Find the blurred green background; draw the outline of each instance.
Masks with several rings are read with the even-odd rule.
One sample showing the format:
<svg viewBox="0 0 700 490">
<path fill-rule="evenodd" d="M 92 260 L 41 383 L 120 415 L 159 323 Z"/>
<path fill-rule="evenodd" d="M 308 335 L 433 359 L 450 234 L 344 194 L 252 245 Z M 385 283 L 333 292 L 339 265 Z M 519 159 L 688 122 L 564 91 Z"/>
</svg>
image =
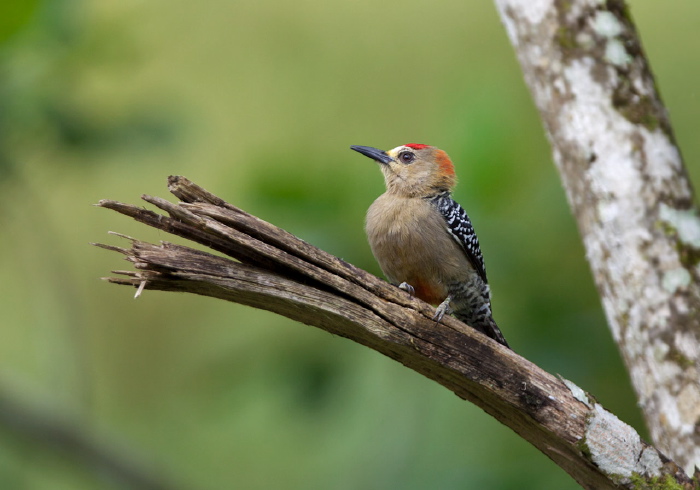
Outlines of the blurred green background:
<svg viewBox="0 0 700 490">
<path fill-rule="evenodd" d="M 605 406 L 645 433 L 628 379 L 609 335 L 576 228 L 550 158 L 550 149 L 492 2 L 358 1 L 193 2 L 180 0 L 10 0 L 0 4 L 0 315 L 0 392 L 63 420 L 154 474 L 189 489 L 466 489 L 572 489 L 578 487 L 562 470 L 502 425 L 438 385 L 357 344 L 265 312 L 205 298 L 147 291 L 135 302 L 132 290 L 98 281 L 111 270 L 130 267 L 117 255 L 87 245 L 95 240 L 124 246 L 108 229 L 147 240 L 178 240 L 91 205 L 104 197 L 138 204 L 141 193 L 167 197 L 166 176 L 180 173 L 231 202 L 371 272 L 380 274 L 363 234 L 363 213 L 384 186 L 375 164 L 347 149 L 352 143 L 388 149 L 407 142 L 429 143 L 445 149 L 456 163 L 461 180 L 455 195 L 471 215 L 480 236 L 493 291 L 495 316 L 514 349 L 551 372 L 562 374 L 596 395 Z M 697 136 L 700 2 L 635 0 L 631 6 L 692 176 L 698 179 L 700 140 Z M 0 427 L 0 488 L 53 489 L 124 488 L 107 471 L 71 457 L 71 450 L 24 438 L 6 424 Z"/>
</svg>

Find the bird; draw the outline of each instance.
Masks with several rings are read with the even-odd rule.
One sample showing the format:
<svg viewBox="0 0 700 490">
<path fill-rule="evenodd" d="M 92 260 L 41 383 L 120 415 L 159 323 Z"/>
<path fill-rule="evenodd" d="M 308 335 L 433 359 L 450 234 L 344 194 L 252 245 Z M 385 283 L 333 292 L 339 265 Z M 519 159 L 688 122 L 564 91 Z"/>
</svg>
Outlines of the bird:
<svg viewBox="0 0 700 490">
<path fill-rule="evenodd" d="M 451 196 L 457 181 L 454 166 L 446 151 L 424 144 L 409 143 L 387 151 L 372 147 L 353 145 L 351 149 L 378 162 L 386 183 L 386 191 L 375 200 L 367 211 L 365 229 L 372 252 L 384 274 L 392 284 L 437 307 L 434 319 L 439 323 L 445 314 L 450 314 L 505 346 L 510 347 L 492 316 L 491 295 L 482 254 L 477 236 L 466 212 Z"/>
</svg>

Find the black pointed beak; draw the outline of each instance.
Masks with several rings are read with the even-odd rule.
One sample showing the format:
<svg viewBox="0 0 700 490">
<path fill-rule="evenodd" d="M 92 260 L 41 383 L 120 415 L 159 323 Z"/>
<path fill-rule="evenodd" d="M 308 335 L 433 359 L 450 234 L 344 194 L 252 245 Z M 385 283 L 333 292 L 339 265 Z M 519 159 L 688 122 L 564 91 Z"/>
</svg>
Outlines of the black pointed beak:
<svg viewBox="0 0 700 490">
<path fill-rule="evenodd" d="M 354 145 L 349 148 L 383 164 L 389 164 L 393 159 L 384 151 L 371 147 Z"/>
</svg>

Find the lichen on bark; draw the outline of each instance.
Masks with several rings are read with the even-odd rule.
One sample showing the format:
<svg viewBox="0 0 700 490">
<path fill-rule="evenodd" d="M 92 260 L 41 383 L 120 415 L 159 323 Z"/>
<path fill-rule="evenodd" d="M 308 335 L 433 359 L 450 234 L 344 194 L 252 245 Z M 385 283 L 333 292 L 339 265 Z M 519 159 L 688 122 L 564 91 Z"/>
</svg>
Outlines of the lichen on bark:
<svg viewBox="0 0 700 490">
<path fill-rule="evenodd" d="M 700 369 L 700 267 L 700 223 L 691 186 L 672 133 L 672 129 L 626 3 L 615 0 L 495 0 L 544 123 L 571 208 L 577 220 L 614 339 L 618 343 L 654 441 L 664 451 L 691 471 L 694 464 L 700 465 L 700 413 L 689 409 L 695 397 Z"/>
</svg>

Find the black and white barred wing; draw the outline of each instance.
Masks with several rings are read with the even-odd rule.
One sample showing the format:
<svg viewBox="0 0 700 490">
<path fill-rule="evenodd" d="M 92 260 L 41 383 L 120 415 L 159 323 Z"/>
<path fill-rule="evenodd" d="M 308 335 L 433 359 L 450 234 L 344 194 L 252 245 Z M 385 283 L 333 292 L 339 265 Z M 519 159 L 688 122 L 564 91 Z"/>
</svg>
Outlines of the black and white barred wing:
<svg viewBox="0 0 700 490">
<path fill-rule="evenodd" d="M 432 200 L 445 220 L 448 230 L 453 237 L 461 246 L 470 262 L 484 282 L 487 283 L 485 268 L 482 254 L 480 248 L 478 239 L 470 220 L 467 214 L 464 210 L 457 202 L 453 200 L 449 193 L 443 193 L 432 199 Z"/>
</svg>

